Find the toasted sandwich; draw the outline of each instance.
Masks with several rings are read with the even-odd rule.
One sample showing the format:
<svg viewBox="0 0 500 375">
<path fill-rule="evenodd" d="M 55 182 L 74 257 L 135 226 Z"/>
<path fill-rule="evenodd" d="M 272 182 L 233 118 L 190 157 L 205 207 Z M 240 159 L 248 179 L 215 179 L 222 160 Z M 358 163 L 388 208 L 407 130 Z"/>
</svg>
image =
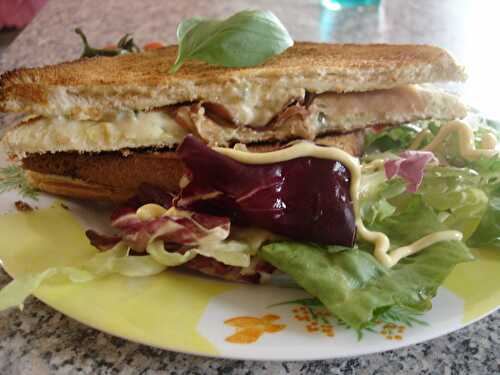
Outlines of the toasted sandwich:
<svg viewBox="0 0 500 375">
<path fill-rule="evenodd" d="M 121 202 L 110 218 L 114 233 L 86 232 L 89 241 L 101 251 L 77 267 L 54 268 L 37 276 L 36 281 L 60 273 L 76 283 L 115 273 L 133 277 L 154 275 L 172 267 L 182 267 L 231 281 L 258 283 L 291 281 L 316 298 L 311 303 L 324 305 L 332 314 L 356 330 L 371 326 L 386 314 L 418 314 L 429 309 L 438 288 L 456 264 L 474 259 L 466 244 L 498 246 L 498 232 L 493 224 L 499 209 L 490 203 L 498 192 L 498 146 L 494 129 L 484 124 L 475 128 L 463 120 L 469 109 L 454 96 L 434 88 L 433 83 L 465 80 L 465 72 L 446 51 L 428 45 L 357 45 L 299 43 L 259 65 L 243 68 L 223 67 L 187 60 L 175 74 L 168 73 L 177 56 L 177 46 L 110 57 L 97 57 L 40 68 L 21 69 L 3 74 L 0 79 L 0 111 L 22 114 L 22 119 L 7 130 L 1 142 L 11 158 L 20 162 L 32 184 L 45 192 L 71 197 Z M 20 279 L 0 292 L 0 306 L 16 305 L 36 289 L 32 278 Z"/>
<path fill-rule="evenodd" d="M 9 156 L 21 162 L 31 183 L 40 190 L 65 196 L 91 199 L 123 201 L 135 195 L 142 184 L 153 185 L 169 192 L 177 192 L 185 167 L 174 151 L 189 133 L 209 147 L 231 148 L 236 146 L 259 152 L 275 150 L 292 141 L 307 140 L 322 145 L 335 146 L 357 157 L 363 153 L 363 131 L 374 126 L 393 126 L 425 119 L 450 120 L 465 117 L 468 109 L 455 97 L 430 86 L 434 82 L 465 80 L 465 73 L 447 52 L 437 47 L 408 45 L 365 45 L 297 43 L 283 53 L 258 66 L 246 68 L 223 68 L 196 61 L 188 61 L 175 75 L 168 72 L 177 54 L 177 46 L 113 57 L 99 57 L 39 68 L 17 70 L 4 73 L 0 80 L 0 111 L 25 114 L 22 120 L 7 131 L 3 138 L 3 145 Z"/>
</svg>

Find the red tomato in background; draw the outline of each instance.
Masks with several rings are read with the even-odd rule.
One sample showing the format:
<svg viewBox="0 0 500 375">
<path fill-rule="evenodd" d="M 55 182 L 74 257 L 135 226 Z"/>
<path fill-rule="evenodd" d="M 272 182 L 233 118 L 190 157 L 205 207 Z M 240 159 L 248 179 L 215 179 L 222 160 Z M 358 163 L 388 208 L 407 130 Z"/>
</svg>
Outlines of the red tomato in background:
<svg viewBox="0 0 500 375">
<path fill-rule="evenodd" d="M 165 45 L 163 43 L 159 42 L 150 42 L 143 46 L 144 51 L 145 50 L 148 50 L 157 49 L 165 47 Z"/>
</svg>

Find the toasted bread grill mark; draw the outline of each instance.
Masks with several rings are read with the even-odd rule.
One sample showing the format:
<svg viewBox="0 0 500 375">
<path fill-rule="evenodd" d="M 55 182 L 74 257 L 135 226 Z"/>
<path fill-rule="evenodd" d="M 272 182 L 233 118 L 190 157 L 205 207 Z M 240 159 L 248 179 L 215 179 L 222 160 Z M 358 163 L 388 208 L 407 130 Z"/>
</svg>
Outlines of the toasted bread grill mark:
<svg viewBox="0 0 500 375">
<path fill-rule="evenodd" d="M 429 82 L 464 80 L 464 71 L 447 52 L 437 47 L 422 45 L 365 45 L 304 43 L 298 42 L 291 48 L 261 65 L 247 68 L 223 68 L 196 61 L 189 61 L 175 74 L 169 74 L 168 70 L 175 59 L 177 52 L 176 46 L 115 57 L 102 57 L 79 60 L 41 68 L 21 69 L 5 73 L 0 77 L 0 111 L 29 111 L 39 113 L 57 112 L 65 114 L 100 110 L 109 106 L 113 108 L 144 109 L 198 99 L 209 99 L 214 86 L 234 85 L 251 81 L 266 86 L 285 77 L 290 88 L 298 87 L 315 92 L 333 91 L 340 92 L 363 91 Z M 34 84 L 44 91 L 34 96 L 31 88 Z M 64 98 L 65 104 L 57 103 Z"/>
<path fill-rule="evenodd" d="M 122 201 L 132 196 L 140 185 L 144 183 L 157 186 L 167 191 L 176 192 L 179 187 L 179 180 L 185 171 L 182 162 L 176 158 L 175 153 L 171 151 L 131 152 L 125 156 L 120 152 L 94 153 L 80 154 L 76 152 L 63 152 L 51 154 L 32 154 L 22 160 L 24 169 L 27 169 L 32 183 L 41 190 L 54 194 L 87 199 Z M 328 136 L 317 139 L 315 143 L 338 147 L 354 155 L 358 155 L 362 153 L 363 139 L 362 132 L 357 132 L 335 136 Z M 251 147 L 252 151 L 261 152 L 271 151 L 278 148 L 280 144 L 265 144 Z"/>
</svg>

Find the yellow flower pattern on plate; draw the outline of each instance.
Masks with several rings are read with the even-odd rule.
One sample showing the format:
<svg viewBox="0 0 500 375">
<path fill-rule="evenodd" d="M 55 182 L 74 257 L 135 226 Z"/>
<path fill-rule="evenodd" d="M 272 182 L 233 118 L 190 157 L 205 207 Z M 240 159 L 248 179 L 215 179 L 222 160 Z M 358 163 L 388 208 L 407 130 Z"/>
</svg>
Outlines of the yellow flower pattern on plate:
<svg viewBox="0 0 500 375">
<path fill-rule="evenodd" d="M 281 331 L 287 327 L 283 324 L 274 324 L 273 322 L 280 319 L 280 316 L 272 314 L 267 314 L 260 318 L 245 316 L 237 317 L 225 320 L 225 324 L 236 328 L 236 333 L 226 338 L 225 341 L 237 344 L 250 344 L 255 342 L 265 333 L 275 333 Z"/>
<path fill-rule="evenodd" d="M 294 318 L 298 321 L 303 321 L 307 322 L 306 328 L 307 332 L 312 333 L 322 333 L 326 336 L 331 337 L 335 337 L 335 333 L 334 326 L 330 322 L 328 318 L 332 316 L 330 312 L 323 307 L 317 308 L 310 306 L 305 305 L 292 309 L 292 311 L 294 314 Z"/>
</svg>

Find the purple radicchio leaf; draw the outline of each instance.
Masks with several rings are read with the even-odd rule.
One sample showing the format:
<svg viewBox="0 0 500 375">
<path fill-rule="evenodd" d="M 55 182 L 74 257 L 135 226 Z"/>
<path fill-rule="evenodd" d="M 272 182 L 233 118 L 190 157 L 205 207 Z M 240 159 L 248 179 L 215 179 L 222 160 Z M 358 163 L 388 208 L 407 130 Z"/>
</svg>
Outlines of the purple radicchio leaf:
<svg viewBox="0 0 500 375">
<path fill-rule="evenodd" d="M 320 243 L 353 246 L 356 231 L 354 212 L 350 197 L 350 171 L 339 161 L 305 157 L 264 165 L 251 165 L 238 162 L 211 149 L 193 136 L 187 136 L 177 150 L 177 154 L 189 170 L 190 181 L 173 202 L 178 207 L 198 212 L 221 216 L 226 216 L 237 223 L 254 225 L 294 239 Z"/>
<path fill-rule="evenodd" d="M 424 172 L 425 167 L 430 163 L 437 163 L 438 161 L 432 152 L 428 151 L 414 151 L 410 150 L 401 153 L 399 158 L 394 160 L 389 160 L 384 163 L 385 174 L 387 179 L 391 179 L 396 176 L 399 176 L 406 180 L 407 184 L 406 191 L 416 193 L 423 180 Z"/>
<path fill-rule="evenodd" d="M 145 251 L 148 244 L 153 239 L 163 240 L 167 244 L 191 247 L 195 246 L 204 238 L 212 235 L 214 229 L 219 229 L 218 234 L 218 239 L 223 240 L 229 235 L 230 227 L 230 222 L 228 218 L 209 215 L 198 213 L 193 213 L 185 216 L 169 215 L 164 215 L 160 217 L 146 220 L 140 218 L 137 214 L 135 209 L 131 208 L 122 208 L 119 215 L 115 215 L 112 221 L 112 226 L 120 231 L 122 240 L 129 244 L 131 248 L 138 252 Z"/>
<path fill-rule="evenodd" d="M 196 213 L 186 213 L 186 215 L 165 215 L 157 218 L 145 220 L 139 217 L 136 212 L 138 208 L 146 204 L 152 203 L 160 205 L 168 209 L 172 206 L 172 196 L 155 187 L 144 185 L 139 188 L 138 194 L 111 214 L 111 226 L 118 230 L 119 234 L 111 236 L 103 235 L 91 230 L 85 232 L 91 244 L 101 250 L 108 250 L 121 241 L 125 241 L 135 252 L 144 252 L 148 244 L 153 238 L 163 240 L 166 244 L 175 248 L 190 247 L 196 246 L 202 239 L 210 235 L 212 229 L 219 229 L 218 233 L 222 240 L 229 235 L 230 223 L 229 218 Z"/>
</svg>

